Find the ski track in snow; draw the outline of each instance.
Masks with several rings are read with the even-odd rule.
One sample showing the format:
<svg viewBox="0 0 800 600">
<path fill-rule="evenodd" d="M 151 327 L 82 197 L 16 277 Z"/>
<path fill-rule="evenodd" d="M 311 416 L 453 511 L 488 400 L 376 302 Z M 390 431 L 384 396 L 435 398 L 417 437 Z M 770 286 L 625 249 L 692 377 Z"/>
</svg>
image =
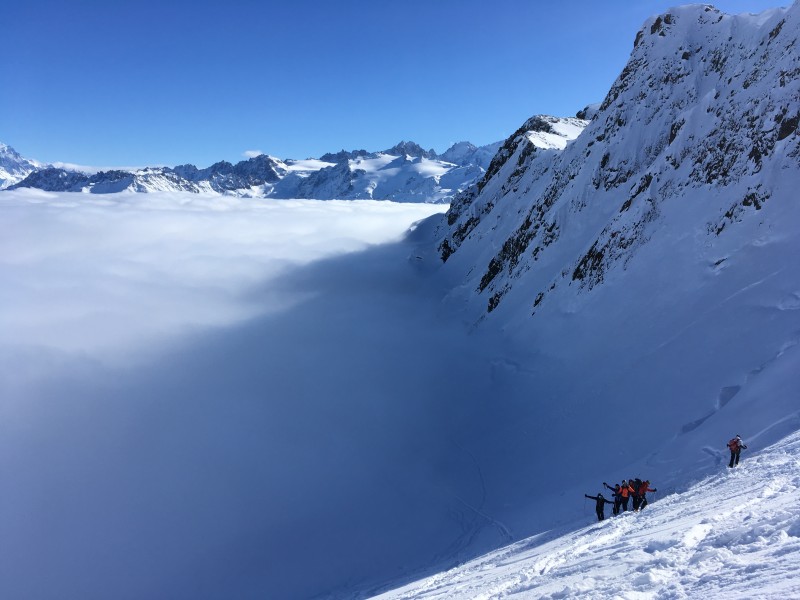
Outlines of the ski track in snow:
<svg viewBox="0 0 800 600">
<path fill-rule="evenodd" d="M 451 570 L 377 597 L 383 600 L 434 599 L 458 599 L 485 600 L 505 598 L 563 599 L 568 598 L 617 598 L 631 600 L 740 597 L 745 598 L 800 598 L 800 577 L 796 572 L 800 553 L 800 505 L 796 499 L 800 484 L 800 434 L 796 433 L 758 455 L 746 450 L 738 468 L 716 473 L 678 493 L 655 499 L 640 513 L 628 512 L 543 543 L 534 538 L 518 542 Z"/>
</svg>

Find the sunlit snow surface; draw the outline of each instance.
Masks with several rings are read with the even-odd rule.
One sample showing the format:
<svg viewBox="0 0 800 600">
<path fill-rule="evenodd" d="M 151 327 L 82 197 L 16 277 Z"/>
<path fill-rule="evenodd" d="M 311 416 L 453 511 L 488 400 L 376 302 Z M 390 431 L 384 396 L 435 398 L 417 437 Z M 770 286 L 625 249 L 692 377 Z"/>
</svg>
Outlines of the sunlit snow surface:
<svg viewBox="0 0 800 600">
<path fill-rule="evenodd" d="M 551 131 L 531 131 L 527 132 L 526 136 L 531 143 L 535 146 L 542 149 L 556 149 L 563 150 L 571 140 L 575 139 L 582 131 L 586 127 L 586 122 L 575 118 L 561 119 L 557 119 L 549 117 L 544 117 L 551 127 Z"/>
<path fill-rule="evenodd" d="M 382 600 L 432 599 L 483 600 L 504 598 L 535 599 L 599 599 L 786 598 L 800 598 L 800 576 L 796 570 L 800 561 L 800 434 L 793 434 L 774 446 L 752 455 L 743 450 L 743 460 L 735 470 L 724 468 L 692 486 L 666 495 L 651 494 L 651 504 L 641 513 L 628 512 L 571 532 L 550 531 L 511 545 L 456 568 L 378 597 Z M 594 503 L 587 499 L 584 513 L 593 521 Z"/>
</svg>

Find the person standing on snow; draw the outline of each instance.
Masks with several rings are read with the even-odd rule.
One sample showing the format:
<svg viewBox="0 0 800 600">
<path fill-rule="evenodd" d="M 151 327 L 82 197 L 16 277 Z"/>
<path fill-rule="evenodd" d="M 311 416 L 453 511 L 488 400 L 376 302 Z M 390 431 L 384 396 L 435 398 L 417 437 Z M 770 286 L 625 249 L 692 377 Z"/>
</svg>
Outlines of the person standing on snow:
<svg viewBox="0 0 800 600">
<path fill-rule="evenodd" d="M 612 514 L 615 516 L 620 513 L 620 509 L 622 502 L 622 495 L 621 488 L 619 484 L 617 484 L 613 487 L 603 481 L 603 486 L 612 491 L 614 495 L 614 504 L 612 510 Z"/>
<path fill-rule="evenodd" d="M 585 494 L 585 497 L 596 501 L 596 512 L 599 522 L 605 519 L 604 510 L 605 503 L 612 504 L 614 503 L 606 499 L 603 496 L 601 492 L 596 496 L 590 496 Z"/>
<path fill-rule="evenodd" d="M 643 482 L 638 478 L 629 480 L 629 485 L 631 489 L 632 503 L 633 511 L 635 512 L 639 510 L 639 506 L 641 501 L 641 497 L 639 493 L 639 489 Z"/>
<path fill-rule="evenodd" d="M 628 512 L 628 503 L 630 498 L 633 493 L 633 490 L 627 480 L 623 480 L 620 490 L 621 490 L 622 512 Z"/>
<path fill-rule="evenodd" d="M 638 491 L 639 501 L 638 506 L 638 510 L 643 510 L 648 503 L 646 496 L 646 492 L 657 492 L 657 489 L 649 487 L 649 480 L 646 480 L 639 486 Z"/>
<path fill-rule="evenodd" d="M 747 448 L 739 434 L 735 434 L 737 435 L 729 441 L 727 445 L 731 453 L 729 468 L 733 468 L 739 463 L 739 459 L 741 450 Z"/>
</svg>

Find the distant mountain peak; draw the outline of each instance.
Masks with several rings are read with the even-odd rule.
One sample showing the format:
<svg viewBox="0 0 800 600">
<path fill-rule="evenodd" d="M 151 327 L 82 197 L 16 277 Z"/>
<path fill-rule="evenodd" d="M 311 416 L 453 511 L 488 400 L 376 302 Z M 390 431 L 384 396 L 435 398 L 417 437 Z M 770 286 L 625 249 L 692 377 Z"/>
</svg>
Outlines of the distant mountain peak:
<svg viewBox="0 0 800 600">
<path fill-rule="evenodd" d="M 421 157 L 429 159 L 436 159 L 438 156 L 436 152 L 432 149 L 426 151 L 417 143 L 410 141 L 401 141 L 393 147 L 383 151 L 384 154 L 395 155 L 407 155 L 413 157 Z"/>
<path fill-rule="evenodd" d="M 327 153 L 318 158 L 320 161 L 332 163 L 340 163 L 371 155 L 372 154 L 363 149 L 350 151 L 342 150 L 335 153 Z"/>
<path fill-rule="evenodd" d="M 473 151 L 477 149 L 477 146 L 468 141 L 461 141 L 455 143 L 451 145 L 445 153 L 452 151 L 459 151 L 468 150 Z"/>
<path fill-rule="evenodd" d="M 0 189 L 4 189 L 21 181 L 31 173 L 42 166 L 35 161 L 23 157 L 12 147 L 4 143 L 0 142 Z"/>
</svg>

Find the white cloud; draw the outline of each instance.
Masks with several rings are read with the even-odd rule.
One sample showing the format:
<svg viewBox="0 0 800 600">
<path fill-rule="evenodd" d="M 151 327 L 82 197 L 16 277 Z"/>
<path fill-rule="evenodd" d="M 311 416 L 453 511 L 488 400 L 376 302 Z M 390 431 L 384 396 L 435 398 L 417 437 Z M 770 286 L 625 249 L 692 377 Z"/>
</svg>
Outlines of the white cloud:
<svg viewBox="0 0 800 600">
<path fill-rule="evenodd" d="M 265 154 L 260 150 L 247 150 L 242 153 L 243 157 L 250 158 L 254 158 L 263 154 Z"/>
<path fill-rule="evenodd" d="M 450 465 L 439 455 L 452 453 L 449 411 L 439 411 L 429 397 L 456 366 L 467 373 L 454 378 L 453 397 L 461 406 L 464 389 L 482 389 L 477 379 L 485 362 L 452 361 L 465 346 L 427 307 L 416 259 L 408 260 L 413 244 L 378 244 L 398 239 L 412 222 L 445 208 L 440 205 L 364 202 L 276 201 L 186 194 L 106 195 L 3 193 L 0 213 L 0 473 L 14 484 L 3 495 L 0 597 L 91 597 L 95 589 L 113 597 L 312 597 L 340 585 L 342 574 L 361 580 L 376 567 L 372 557 L 377 540 L 404 538 L 380 555 L 381 570 L 405 563 L 409 548 L 427 548 L 431 525 L 444 519 L 447 539 L 462 536 L 462 522 L 453 519 L 449 488 L 429 465 Z M 425 450 L 400 460 L 409 439 Z M 409 500 L 395 482 L 411 482 L 407 490 L 423 501 Z M 416 564 L 431 557 L 414 550 Z"/>
<path fill-rule="evenodd" d="M 141 166 L 100 166 L 82 165 L 73 163 L 59 162 L 55 162 L 51 165 L 54 167 L 68 170 L 79 171 L 84 173 L 93 174 L 103 171 L 121 170 L 124 171 L 136 171 L 145 168 Z M 152 167 L 161 165 L 149 165 Z"/>
<path fill-rule="evenodd" d="M 105 195 L 48 194 L 6 191 L 0 210 L 0 219 L 13 224 L 0 239 L 0 320 L 1 344 L 23 344 L 67 351 L 82 351 L 98 358 L 128 355 L 132 349 L 169 339 L 191 328 L 226 325 L 289 306 L 298 299 L 289 292 L 274 292 L 256 302 L 246 296 L 250 287 L 263 286 L 287 270 L 316 260 L 356 250 L 399 237 L 412 222 L 445 208 L 440 206 L 369 202 L 275 201 L 189 194 Z"/>
</svg>

